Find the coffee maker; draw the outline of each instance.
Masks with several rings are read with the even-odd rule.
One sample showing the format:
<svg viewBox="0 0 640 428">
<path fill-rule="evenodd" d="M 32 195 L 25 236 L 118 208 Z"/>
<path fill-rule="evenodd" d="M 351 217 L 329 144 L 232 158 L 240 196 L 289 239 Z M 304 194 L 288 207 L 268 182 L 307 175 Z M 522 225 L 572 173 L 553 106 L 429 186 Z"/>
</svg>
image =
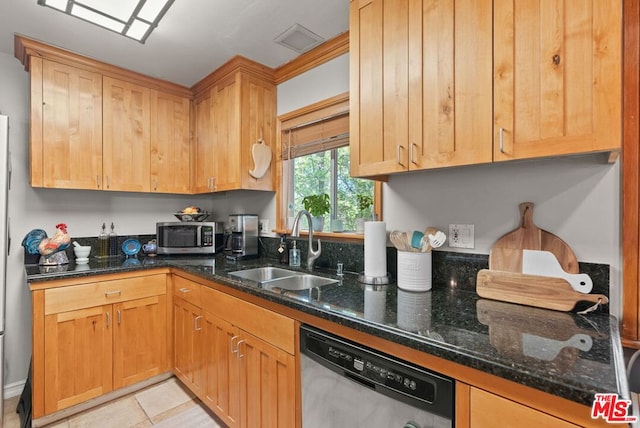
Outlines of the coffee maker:
<svg viewBox="0 0 640 428">
<path fill-rule="evenodd" d="M 226 228 L 228 233 L 226 241 L 225 250 L 226 258 L 235 260 L 258 257 L 258 216 L 251 214 L 234 214 L 229 216 Z"/>
</svg>

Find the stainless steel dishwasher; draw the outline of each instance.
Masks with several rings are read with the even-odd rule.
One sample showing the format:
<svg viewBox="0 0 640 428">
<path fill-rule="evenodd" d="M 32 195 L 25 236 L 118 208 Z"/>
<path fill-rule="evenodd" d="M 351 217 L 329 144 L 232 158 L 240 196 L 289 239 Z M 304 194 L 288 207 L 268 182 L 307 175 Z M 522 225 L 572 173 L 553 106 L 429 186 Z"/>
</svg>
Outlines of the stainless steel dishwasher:
<svg viewBox="0 0 640 428">
<path fill-rule="evenodd" d="M 446 377 L 309 326 L 303 325 L 300 329 L 302 397 L 302 427 L 307 428 L 321 427 L 414 428 L 436 428 L 453 427 L 454 395 L 454 380 Z"/>
</svg>

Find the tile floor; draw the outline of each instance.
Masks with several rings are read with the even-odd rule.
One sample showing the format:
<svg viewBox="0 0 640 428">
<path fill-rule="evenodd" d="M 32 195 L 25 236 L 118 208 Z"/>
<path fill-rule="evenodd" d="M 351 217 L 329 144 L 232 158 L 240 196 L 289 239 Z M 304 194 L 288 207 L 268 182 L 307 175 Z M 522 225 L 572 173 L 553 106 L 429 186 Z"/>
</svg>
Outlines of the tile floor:
<svg viewBox="0 0 640 428">
<path fill-rule="evenodd" d="M 46 427 L 47 428 L 143 428 L 147 427 L 164 428 L 220 428 L 224 426 L 204 407 L 200 401 L 196 398 L 173 377 L 166 381 L 84 412 Z M 2 428 L 20 428 L 19 416 L 15 411 L 19 396 L 5 400 L 4 407 L 4 423 Z"/>
</svg>

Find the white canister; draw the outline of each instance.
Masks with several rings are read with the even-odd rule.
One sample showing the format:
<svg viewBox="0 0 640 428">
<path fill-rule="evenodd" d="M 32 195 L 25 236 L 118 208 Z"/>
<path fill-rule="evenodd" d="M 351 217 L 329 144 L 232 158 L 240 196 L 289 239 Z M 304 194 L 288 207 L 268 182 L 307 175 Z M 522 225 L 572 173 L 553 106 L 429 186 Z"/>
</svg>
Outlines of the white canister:
<svg viewBox="0 0 640 428">
<path fill-rule="evenodd" d="M 413 291 L 427 291 L 431 289 L 432 285 L 432 252 L 415 252 L 397 251 L 397 286 L 402 289 Z"/>
</svg>

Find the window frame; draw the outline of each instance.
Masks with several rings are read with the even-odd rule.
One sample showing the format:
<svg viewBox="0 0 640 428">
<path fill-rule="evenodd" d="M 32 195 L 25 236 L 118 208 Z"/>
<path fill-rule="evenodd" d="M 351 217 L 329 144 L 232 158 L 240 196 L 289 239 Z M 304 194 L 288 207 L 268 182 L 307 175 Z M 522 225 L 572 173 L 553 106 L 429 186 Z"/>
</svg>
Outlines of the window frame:
<svg viewBox="0 0 640 428">
<path fill-rule="evenodd" d="M 349 92 L 340 94 L 295 110 L 277 117 L 276 166 L 276 233 L 283 234 L 290 234 L 291 230 L 287 228 L 287 214 L 283 188 L 286 181 L 289 186 L 288 172 L 285 171 L 283 155 L 284 142 L 282 138 L 283 123 L 293 124 L 298 123 L 305 123 L 332 115 L 349 111 Z M 382 220 L 382 182 L 374 181 L 374 204 L 373 209 L 378 220 Z M 329 232 L 314 232 L 314 235 L 333 237 L 348 240 L 364 240 L 364 235 L 348 232 L 333 233 Z"/>
</svg>

